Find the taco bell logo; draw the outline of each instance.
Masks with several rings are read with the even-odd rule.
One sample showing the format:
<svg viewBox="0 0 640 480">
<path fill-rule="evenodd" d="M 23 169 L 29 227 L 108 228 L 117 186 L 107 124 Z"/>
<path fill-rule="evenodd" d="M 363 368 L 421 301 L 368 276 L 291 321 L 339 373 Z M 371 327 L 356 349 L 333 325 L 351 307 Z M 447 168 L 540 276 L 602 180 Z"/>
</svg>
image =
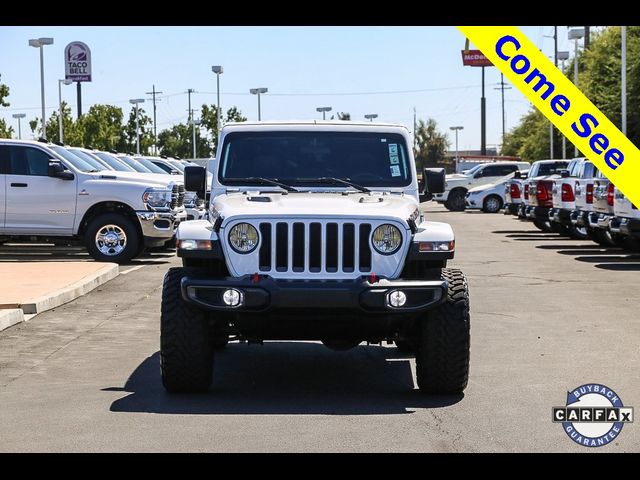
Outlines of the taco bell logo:
<svg viewBox="0 0 640 480">
<path fill-rule="evenodd" d="M 91 82 L 91 52 L 88 46 L 82 42 L 76 41 L 68 44 L 65 49 L 65 78 L 74 82 Z"/>
</svg>

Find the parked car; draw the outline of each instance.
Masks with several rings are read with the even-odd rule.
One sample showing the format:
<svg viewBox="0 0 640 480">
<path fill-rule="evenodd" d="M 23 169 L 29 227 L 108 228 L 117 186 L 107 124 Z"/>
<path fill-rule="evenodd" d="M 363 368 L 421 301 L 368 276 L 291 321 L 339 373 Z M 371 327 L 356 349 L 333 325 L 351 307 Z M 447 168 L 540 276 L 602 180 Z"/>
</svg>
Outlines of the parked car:
<svg viewBox="0 0 640 480">
<path fill-rule="evenodd" d="M 599 169 L 594 178 L 592 211 L 587 216 L 590 233 L 594 241 L 604 246 L 622 246 L 623 242 L 623 238 L 621 234 L 617 232 L 612 232 L 609 227 L 610 222 L 614 215 L 614 211 L 615 195 L 614 197 L 615 186 Z"/>
<path fill-rule="evenodd" d="M 134 172 L 108 172 L 100 171 L 63 147 L 42 142 L 1 139 L 0 145 L 0 238 L 15 241 L 40 241 L 84 244 L 92 257 L 99 261 L 123 263 L 140 254 L 146 247 L 162 245 L 173 238 L 177 225 L 186 218 L 180 186 L 168 180 L 151 179 Z"/>
<path fill-rule="evenodd" d="M 526 162 L 496 162 L 494 163 L 486 163 L 477 165 L 465 173 L 451 174 L 446 176 L 445 191 L 442 193 L 434 194 L 433 198 L 436 202 L 444 204 L 447 209 L 454 211 L 461 211 L 465 209 L 465 199 L 468 189 L 475 187 L 492 183 L 502 177 L 520 169 L 528 169 L 530 165 Z"/>
<path fill-rule="evenodd" d="M 614 216 L 611 220 L 609 226 L 611 233 L 622 238 L 624 248 L 635 252 L 640 251 L 640 210 L 619 190 L 615 187 L 614 192 Z"/>
<path fill-rule="evenodd" d="M 504 209 L 504 214 L 517 215 L 519 214 L 519 210 L 523 202 L 524 193 L 523 190 L 523 181 L 527 178 L 529 171 L 527 170 L 523 171 L 519 170 L 514 173 L 512 178 L 504 184 L 504 196 L 505 200 Z"/>
<path fill-rule="evenodd" d="M 583 240 L 588 238 L 587 227 L 575 225 L 571 220 L 571 214 L 576 206 L 575 202 L 576 198 L 575 195 L 576 183 L 584 177 L 592 177 L 594 170 L 593 164 L 585 158 L 575 158 L 569 162 L 567 169 L 560 171 L 560 178 L 552 182 L 552 195 L 553 207 L 549 213 L 549 219 L 555 229 L 563 233 L 568 234 L 571 238 Z"/>
<path fill-rule="evenodd" d="M 513 172 L 499 179 L 492 183 L 472 188 L 468 190 L 466 197 L 466 208 L 471 209 L 480 209 L 486 213 L 497 213 L 506 203 L 505 190 L 513 179 L 516 172 Z"/>
<path fill-rule="evenodd" d="M 558 232 L 551 224 L 549 220 L 549 211 L 553 207 L 552 192 L 552 181 L 559 177 L 558 173 L 562 170 L 567 168 L 568 164 L 568 160 L 542 160 L 534 162 L 531 166 L 527 179 L 523 183 L 523 187 L 526 192 L 524 199 L 526 206 L 524 209 L 524 215 L 527 219 L 532 220 L 535 226 L 539 229 L 545 232 Z"/>
</svg>

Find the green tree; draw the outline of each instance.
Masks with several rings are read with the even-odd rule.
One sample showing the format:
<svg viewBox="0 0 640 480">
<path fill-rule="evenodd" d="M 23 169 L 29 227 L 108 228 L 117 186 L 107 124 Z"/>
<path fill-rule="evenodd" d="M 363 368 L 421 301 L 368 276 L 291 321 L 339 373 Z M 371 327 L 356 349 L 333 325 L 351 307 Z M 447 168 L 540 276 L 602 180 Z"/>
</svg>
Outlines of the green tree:
<svg viewBox="0 0 640 480">
<path fill-rule="evenodd" d="M 82 140 L 82 145 L 90 145 L 95 148 L 104 150 L 117 149 L 120 151 L 126 150 L 126 142 L 123 124 L 123 113 L 121 108 L 110 105 L 97 104 L 90 107 L 89 111 L 78 120 L 83 135 Z"/>
<path fill-rule="evenodd" d="M 0 119 L 0 138 L 12 138 L 14 130 L 13 127 L 7 125 L 5 120 L 4 119 Z"/>
<path fill-rule="evenodd" d="M 152 119 L 148 116 L 143 108 L 138 108 L 138 118 L 140 142 L 140 152 L 143 154 L 149 154 L 150 149 L 153 145 L 153 128 Z M 136 124 L 136 115 L 135 108 L 132 108 L 128 121 L 124 129 L 124 145 L 120 144 L 118 150 L 126 152 L 135 152 L 137 147 Z"/>
<path fill-rule="evenodd" d="M 426 167 L 436 167 L 439 163 L 443 161 L 450 144 L 448 136 L 438 130 L 437 123 L 434 119 L 430 118 L 425 122 L 424 120 L 419 120 L 415 134 L 416 140 L 416 147 L 414 154 L 418 170 L 419 171 Z"/>
<path fill-rule="evenodd" d="M 162 155 L 184 158 L 185 159 L 192 158 L 193 154 L 192 139 L 192 125 L 178 124 L 163 130 L 158 135 L 158 146 Z M 203 158 L 209 156 L 210 149 L 206 137 L 200 135 L 196 135 L 196 152 L 198 157 Z"/>
<path fill-rule="evenodd" d="M 83 146 L 84 134 L 83 125 L 81 121 L 74 121 L 72 114 L 71 109 L 67 103 L 63 101 L 63 113 L 62 117 L 63 121 L 63 127 L 64 143 L 71 146 Z M 47 137 L 50 141 L 55 142 L 60 141 L 59 134 L 59 111 L 57 110 L 48 118 L 46 127 Z"/>
<path fill-rule="evenodd" d="M 0 82 L 0 107 L 6 107 L 10 106 L 10 104 L 6 99 L 9 95 L 9 88 L 7 85 L 3 84 Z M 0 79 L 1 81 L 1 73 L 0 75 Z"/>
<path fill-rule="evenodd" d="M 208 136 L 213 147 L 217 146 L 218 142 L 217 134 L 218 132 L 218 110 L 216 105 L 209 105 L 203 104 L 201 110 L 201 126 L 206 129 Z M 235 105 L 227 110 L 226 115 L 222 115 L 223 124 L 231 122 L 242 122 L 247 121 L 247 118 L 243 116 L 240 110 Z M 201 158 L 209 156 L 211 152 L 207 152 Z"/>
</svg>

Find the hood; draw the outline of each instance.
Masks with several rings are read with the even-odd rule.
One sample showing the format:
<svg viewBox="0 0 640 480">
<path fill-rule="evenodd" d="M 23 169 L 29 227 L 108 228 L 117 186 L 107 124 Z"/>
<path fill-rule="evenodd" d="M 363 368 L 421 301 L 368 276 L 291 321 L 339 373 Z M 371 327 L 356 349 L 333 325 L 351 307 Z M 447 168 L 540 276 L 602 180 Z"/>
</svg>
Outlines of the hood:
<svg viewBox="0 0 640 480">
<path fill-rule="evenodd" d="M 283 216 L 320 217 L 334 216 L 359 217 L 365 216 L 380 217 L 392 217 L 405 221 L 418 209 L 419 205 L 416 199 L 410 196 L 403 195 L 354 193 L 344 195 L 340 192 L 334 193 L 290 193 L 286 195 L 275 193 L 245 194 L 240 192 L 221 195 L 215 198 L 212 206 L 224 218 L 240 216 L 255 216 L 274 217 Z"/>
<path fill-rule="evenodd" d="M 160 174 L 133 172 L 107 171 L 98 172 L 89 174 L 95 180 L 110 182 L 126 182 L 130 184 L 137 184 L 154 187 L 166 187 L 171 183 L 182 184 L 184 179 L 180 178 L 177 180 L 166 175 Z"/>
<path fill-rule="evenodd" d="M 487 184 L 471 188 L 467 191 L 470 193 L 474 193 L 486 191 L 494 189 L 499 185 L 495 183 L 490 183 L 492 184 Z"/>
<path fill-rule="evenodd" d="M 446 180 L 450 180 L 461 179 L 469 178 L 469 175 L 460 173 L 455 173 L 453 174 L 449 174 L 445 176 Z"/>
</svg>

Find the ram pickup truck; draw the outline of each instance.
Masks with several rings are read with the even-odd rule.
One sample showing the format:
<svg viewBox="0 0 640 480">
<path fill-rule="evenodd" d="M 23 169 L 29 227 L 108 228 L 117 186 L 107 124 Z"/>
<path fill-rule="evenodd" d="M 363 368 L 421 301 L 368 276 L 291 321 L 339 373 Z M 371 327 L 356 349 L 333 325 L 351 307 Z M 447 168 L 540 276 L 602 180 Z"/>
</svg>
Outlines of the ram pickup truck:
<svg viewBox="0 0 640 480">
<path fill-rule="evenodd" d="M 64 148 L 43 142 L 0 139 L 0 242 L 42 240 L 57 243 L 83 243 L 93 258 L 99 261 L 123 263 L 142 253 L 146 247 L 161 246 L 173 238 L 176 227 L 187 216 L 183 205 L 184 187 L 166 180 L 143 178 L 135 172 L 101 171 Z"/>
<path fill-rule="evenodd" d="M 526 190 L 524 214 L 527 219 L 532 220 L 535 226 L 539 229 L 545 232 L 556 232 L 549 220 L 549 211 L 553 207 L 552 192 L 552 181 L 559 177 L 559 172 L 568 166 L 568 161 L 564 160 L 541 160 L 534 162 L 531 166 L 527 179 L 523 183 L 523 188 Z"/>
<path fill-rule="evenodd" d="M 444 191 L 444 169 L 424 169 L 425 192 L 419 192 L 410 134 L 404 126 L 368 123 L 320 121 L 316 122 L 267 122 L 228 124 L 222 128 L 220 148 L 207 167 L 213 174 L 207 219 L 182 222 L 178 228 L 177 247 L 184 267 L 170 269 L 164 279 L 160 320 L 161 379 L 168 392 L 195 392 L 207 390 L 212 382 L 215 351 L 234 339 L 258 344 L 266 340 L 319 340 L 335 351 L 353 348 L 362 343 L 395 342 L 399 350 L 416 355 L 416 374 L 419 390 L 431 393 L 461 393 L 466 387 L 469 373 L 470 321 L 467 282 L 461 270 L 446 268 L 455 253 L 455 236 L 449 224 L 428 221 L 419 207 L 424 195 Z M 185 186 L 203 196 L 208 184 L 205 168 L 189 166 L 185 170 Z"/>
<path fill-rule="evenodd" d="M 589 178 L 593 176 L 593 164 L 585 158 L 575 158 L 569 162 L 568 169 L 560 171 L 560 178 L 553 181 L 552 186 L 552 199 L 553 207 L 549 213 L 549 221 L 555 226 L 557 230 L 567 234 L 572 238 L 580 240 L 584 240 L 588 238 L 588 232 L 586 227 L 579 226 L 574 224 L 571 219 L 571 213 L 575 210 L 576 202 L 576 186 L 578 182 L 584 178 Z"/>
<path fill-rule="evenodd" d="M 505 215 L 519 215 L 519 211 L 523 203 L 524 194 L 523 181 L 528 177 L 528 170 L 521 171 L 519 170 L 514 173 L 512 178 L 504 184 L 504 199 L 505 197 L 504 212 Z"/>
<path fill-rule="evenodd" d="M 444 204 L 447 209 L 454 211 L 463 211 L 465 208 L 465 199 L 468 189 L 492 183 L 501 178 L 518 170 L 525 170 L 529 168 L 530 164 L 526 162 L 495 162 L 493 163 L 486 163 L 477 165 L 465 173 L 459 173 L 447 175 L 444 192 L 433 195 L 433 200 L 439 203 Z"/>
<path fill-rule="evenodd" d="M 619 189 L 614 188 L 614 216 L 611 220 L 609 226 L 611 233 L 622 237 L 623 241 L 623 247 L 627 250 L 635 252 L 640 251 L 640 211 Z"/>
<path fill-rule="evenodd" d="M 623 237 L 617 232 L 610 230 L 610 222 L 614 216 L 615 190 L 615 185 L 598 169 L 593 181 L 593 201 L 592 210 L 587 217 L 588 227 L 590 230 L 592 239 L 603 246 L 622 246 L 623 242 Z"/>
</svg>

